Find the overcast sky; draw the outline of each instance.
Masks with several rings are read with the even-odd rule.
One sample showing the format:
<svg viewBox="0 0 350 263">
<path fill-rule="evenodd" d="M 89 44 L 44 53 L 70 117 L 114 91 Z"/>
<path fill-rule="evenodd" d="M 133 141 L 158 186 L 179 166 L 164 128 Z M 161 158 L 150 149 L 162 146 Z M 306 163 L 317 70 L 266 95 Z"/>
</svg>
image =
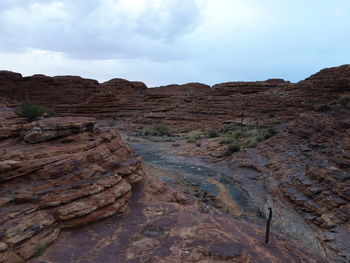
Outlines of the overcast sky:
<svg viewBox="0 0 350 263">
<path fill-rule="evenodd" d="M 52 76 L 57 75 L 78 75 L 103 81 L 116 77 L 143 81 L 149 86 L 154 86 L 174 83 L 201 82 L 212 85 L 216 83 L 239 80 L 262 80 L 274 77 L 281 78 L 295 82 L 305 78 L 323 68 L 350 63 L 350 0 L 103 0 L 0 0 L 0 69 L 15 71 L 27 75 L 41 73 Z"/>
</svg>

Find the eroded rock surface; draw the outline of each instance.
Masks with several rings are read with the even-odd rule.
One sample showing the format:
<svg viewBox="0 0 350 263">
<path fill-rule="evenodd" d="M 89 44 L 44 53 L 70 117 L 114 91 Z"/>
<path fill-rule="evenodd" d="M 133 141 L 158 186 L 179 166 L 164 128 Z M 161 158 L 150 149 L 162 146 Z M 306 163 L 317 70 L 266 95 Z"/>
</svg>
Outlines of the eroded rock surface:
<svg viewBox="0 0 350 263">
<path fill-rule="evenodd" d="M 1 136 L 0 144 L 1 148 L 0 157 L 0 262 L 12 263 L 25 261 L 40 252 L 57 239 L 61 229 L 87 224 L 124 211 L 131 196 L 132 186 L 143 177 L 140 158 L 132 152 L 122 141 L 119 135 L 113 130 L 106 131 L 94 129 L 95 119 L 89 118 L 48 118 L 27 124 L 24 119 L 17 118 L 11 109 L 4 107 L 0 107 L 0 132 Z"/>
<path fill-rule="evenodd" d="M 319 239 L 326 252 L 338 262 L 346 262 L 350 261 L 350 217 L 350 158 L 350 110 L 335 107 L 330 112 L 324 113 L 303 114 L 288 124 L 287 132 L 283 132 L 262 148 L 261 153 L 268 161 L 262 170 L 273 175 L 280 183 L 277 191 L 281 192 L 295 210 L 304 218 L 305 222 L 312 226 L 318 234 Z"/>
<path fill-rule="evenodd" d="M 232 218 L 202 203 L 189 199 L 164 185 L 150 175 L 146 175 L 145 180 L 135 190 L 131 203 L 129 211 L 122 217 L 117 218 L 113 217 L 97 223 L 68 232 L 64 231 L 56 243 L 52 246 L 41 256 L 30 261 L 30 263 L 38 262 L 47 263 L 100 262 L 108 263 L 119 262 L 215 262 L 312 262 L 322 263 L 326 261 L 320 257 L 313 255 L 308 249 L 278 235 L 273 234 L 271 238 L 271 245 L 267 246 L 263 243 L 264 237 L 264 229 Z"/>
<path fill-rule="evenodd" d="M 349 146 L 349 105 L 340 105 L 338 98 L 350 95 L 350 65 L 326 69 L 296 84 L 277 79 L 255 82 L 232 82 L 219 84 L 212 87 L 197 83 L 174 85 L 149 89 L 143 83 L 117 79 L 100 84 L 96 81 L 71 76 L 53 77 L 38 75 L 23 78 L 19 73 L 0 71 L 0 96 L 9 100 L 2 105 L 16 105 L 25 99 L 48 106 L 62 116 L 110 117 L 139 127 L 144 124 L 165 123 L 178 132 L 211 127 L 219 129 L 226 123 L 243 121 L 247 123 L 266 123 L 277 128 L 277 135 L 260 143 L 253 149 L 244 148 L 228 160 L 237 171 L 238 177 L 243 178 L 245 174 L 239 174 L 240 168 L 254 171 L 253 176 L 244 181 L 251 202 L 260 207 L 274 206 L 275 221 L 283 233 L 302 241 L 310 247 L 336 262 L 348 262 L 350 258 L 349 245 Z M 30 124 L 15 116 L 9 108 L 0 105 L 0 146 L 0 202 L 4 228 L 0 229 L 0 256 L 18 262 L 27 258 L 55 239 L 62 228 L 82 225 L 124 210 L 130 197 L 131 185 L 142 177 L 139 158 L 131 153 L 114 131 L 93 131 L 94 120 L 90 118 L 66 118 L 46 119 Z M 100 247 L 112 253 L 123 246 L 129 252 L 119 252 L 130 262 L 150 261 L 163 262 L 152 252 L 162 254 L 163 249 L 159 242 L 167 244 L 167 240 L 152 238 L 158 232 L 147 228 L 147 240 L 140 236 L 139 230 L 127 230 L 123 240 L 123 233 L 119 227 L 108 237 L 123 243 L 91 243 L 91 247 L 97 245 L 96 254 L 86 255 L 87 259 L 111 257 L 109 253 L 98 252 Z M 180 244 L 187 245 L 179 242 L 174 245 L 170 241 L 168 259 L 177 262 L 180 256 L 182 261 L 209 262 L 213 260 L 235 260 L 231 254 L 225 259 L 223 250 L 217 259 L 214 253 L 198 244 L 194 259 L 183 257 Z M 196 154 L 220 160 L 224 158 L 226 147 L 218 143 L 219 139 L 203 140 L 197 144 L 178 147 L 188 155 Z M 237 248 L 238 262 L 254 262 L 259 255 L 247 248 L 215 238 L 214 252 L 229 246 Z M 193 207 L 187 210 L 177 203 L 174 214 L 186 211 L 185 219 Z M 151 203 L 155 200 L 147 195 L 138 197 L 144 210 L 147 202 L 142 200 L 148 196 Z M 67 262 L 78 260 L 83 251 L 76 251 L 74 260 L 68 256 Z M 130 221 L 137 217 L 148 219 L 144 213 L 135 212 L 137 216 L 133 218 L 131 209 Z M 187 238 L 181 231 L 182 226 L 179 222 L 178 234 L 181 240 Z M 265 189 L 257 195 L 254 186 L 260 186 Z M 130 242 L 129 233 L 136 235 L 136 242 Z M 256 249 L 270 254 L 253 242 Z M 281 259 L 274 254 L 274 263 Z M 190 219 L 191 224 L 203 223 Z M 194 214 L 202 219 L 202 212 Z M 293 257 L 299 260 L 300 253 Z M 159 203 L 161 207 L 170 205 Z"/>
</svg>

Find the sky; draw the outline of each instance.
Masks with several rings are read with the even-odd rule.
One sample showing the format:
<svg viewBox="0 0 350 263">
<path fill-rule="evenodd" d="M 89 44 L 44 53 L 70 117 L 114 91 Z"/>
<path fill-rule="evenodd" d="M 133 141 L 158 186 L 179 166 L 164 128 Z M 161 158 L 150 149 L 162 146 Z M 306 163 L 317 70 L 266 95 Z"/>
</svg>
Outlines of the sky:
<svg viewBox="0 0 350 263">
<path fill-rule="evenodd" d="M 177 83 L 200 82 L 210 85 L 231 81 L 252 81 L 273 78 L 281 78 L 294 82 L 300 81 L 323 68 L 337 66 L 350 63 L 350 0 L 176 0 L 0 0 L 0 69 L 19 72 L 26 76 L 38 73 L 51 76 L 62 75 L 77 75 L 103 82 L 113 78 L 120 78 L 145 82 L 148 87 Z"/>
</svg>

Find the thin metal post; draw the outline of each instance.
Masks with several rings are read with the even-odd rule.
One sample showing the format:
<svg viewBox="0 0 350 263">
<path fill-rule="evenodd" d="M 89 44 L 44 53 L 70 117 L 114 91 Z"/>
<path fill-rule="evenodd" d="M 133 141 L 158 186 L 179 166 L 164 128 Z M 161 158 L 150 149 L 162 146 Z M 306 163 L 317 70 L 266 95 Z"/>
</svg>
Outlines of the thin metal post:
<svg viewBox="0 0 350 263">
<path fill-rule="evenodd" d="M 266 225 L 266 231 L 265 240 L 265 244 L 269 244 L 269 242 L 270 228 L 272 217 L 272 208 L 270 207 L 267 209 L 269 210 L 269 214 Z"/>
</svg>

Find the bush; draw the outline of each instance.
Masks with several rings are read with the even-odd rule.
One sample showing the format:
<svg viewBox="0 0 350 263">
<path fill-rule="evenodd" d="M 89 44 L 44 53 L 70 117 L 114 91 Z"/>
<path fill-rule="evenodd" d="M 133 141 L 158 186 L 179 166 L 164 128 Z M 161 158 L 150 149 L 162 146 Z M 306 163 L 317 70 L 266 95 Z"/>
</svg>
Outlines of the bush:
<svg viewBox="0 0 350 263">
<path fill-rule="evenodd" d="M 210 138 L 215 138 L 219 136 L 219 133 L 215 130 L 211 129 L 207 131 L 207 137 Z"/>
<path fill-rule="evenodd" d="M 35 104 L 28 102 L 23 102 L 19 107 L 16 112 L 17 115 L 26 119 L 31 122 L 41 117 L 50 115 L 48 113 L 49 111 L 43 106 L 36 104 Z"/>
<path fill-rule="evenodd" d="M 269 125 L 263 124 L 246 124 L 242 125 L 233 123 L 225 125 L 224 130 L 227 130 L 226 135 L 221 139 L 220 143 L 225 144 L 232 145 L 230 144 L 241 145 L 249 148 L 256 147 L 258 143 L 273 136 L 277 133 L 276 129 L 275 129 Z"/>
<path fill-rule="evenodd" d="M 230 133 L 232 134 L 228 135 L 233 138 L 237 139 L 241 137 L 243 133 L 241 130 L 237 130 Z"/>
<path fill-rule="evenodd" d="M 170 130 L 167 126 L 163 125 L 157 125 L 153 126 L 150 126 L 143 128 L 142 135 L 147 136 L 171 136 L 171 134 Z"/>
<path fill-rule="evenodd" d="M 191 131 L 187 136 L 187 141 L 190 142 L 195 142 L 203 137 L 203 135 L 202 131 L 198 130 L 193 130 L 195 131 Z"/>
<path fill-rule="evenodd" d="M 224 138 L 220 140 L 220 144 L 230 144 L 236 142 L 236 138 L 231 134 L 224 137 Z"/>
<path fill-rule="evenodd" d="M 260 133 L 258 129 L 254 128 L 253 129 L 247 130 L 242 133 L 242 136 L 246 138 L 253 137 L 255 137 L 259 136 Z"/>
<path fill-rule="evenodd" d="M 240 145 L 232 143 L 233 144 L 229 144 L 227 149 L 226 151 L 226 155 L 231 155 L 236 152 L 239 151 L 240 151 Z"/>
<path fill-rule="evenodd" d="M 338 99 L 338 103 L 342 106 L 345 107 L 350 101 L 350 96 L 342 95 L 340 95 Z"/>
<path fill-rule="evenodd" d="M 225 124 L 223 130 L 225 132 L 233 131 L 238 129 L 239 128 L 241 127 L 237 124 L 235 123 L 227 123 L 229 124 Z"/>
<path fill-rule="evenodd" d="M 258 141 L 257 137 L 251 137 L 253 138 L 249 138 L 244 141 L 244 145 L 249 148 L 253 148 L 257 146 L 258 142 Z"/>
</svg>

